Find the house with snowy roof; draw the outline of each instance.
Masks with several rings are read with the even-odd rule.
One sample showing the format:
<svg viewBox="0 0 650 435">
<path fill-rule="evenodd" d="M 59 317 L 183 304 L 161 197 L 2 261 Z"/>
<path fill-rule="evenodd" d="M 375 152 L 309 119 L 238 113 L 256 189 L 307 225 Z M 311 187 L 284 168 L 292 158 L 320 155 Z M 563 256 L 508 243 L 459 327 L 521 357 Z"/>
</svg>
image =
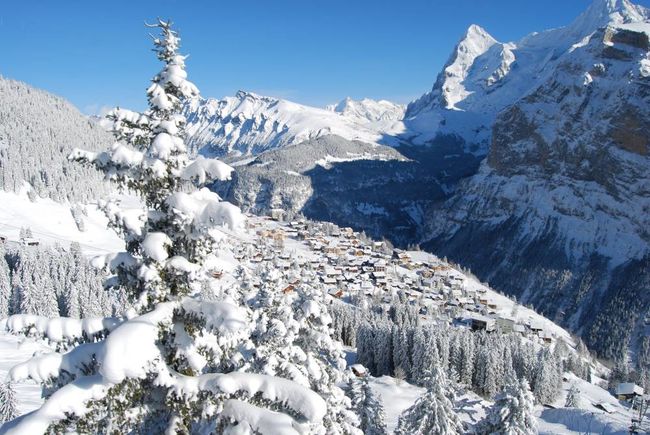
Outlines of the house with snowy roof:
<svg viewBox="0 0 650 435">
<path fill-rule="evenodd" d="M 633 383 L 619 383 L 615 391 L 615 396 L 620 400 L 632 400 L 637 397 L 643 396 L 644 392 L 643 388 Z"/>
</svg>

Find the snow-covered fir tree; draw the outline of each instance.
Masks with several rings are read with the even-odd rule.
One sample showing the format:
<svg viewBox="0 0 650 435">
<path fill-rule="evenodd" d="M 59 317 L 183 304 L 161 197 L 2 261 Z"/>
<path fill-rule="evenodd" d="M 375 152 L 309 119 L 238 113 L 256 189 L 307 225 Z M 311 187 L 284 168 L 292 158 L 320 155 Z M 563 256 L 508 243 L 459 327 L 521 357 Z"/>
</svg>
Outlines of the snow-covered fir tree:
<svg viewBox="0 0 650 435">
<path fill-rule="evenodd" d="M 497 395 L 495 402 L 485 420 L 478 425 L 477 433 L 483 435 L 534 435 L 538 433 L 537 422 L 534 413 L 534 398 L 529 388 L 528 384 L 524 379 L 518 382 L 507 386 L 503 392 Z"/>
<path fill-rule="evenodd" d="M 2 382 L 0 385 L 0 426 L 4 423 L 12 420 L 18 416 L 17 401 L 16 394 L 14 389 L 10 382 Z"/>
<path fill-rule="evenodd" d="M 443 370 L 436 366 L 431 372 L 426 375 L 426 392 L 410 407 L 405 410 L 400 417 L 395 434 L 400 435 L 450 435 L 463 433 L 463 425 L 453 407 L 453 391 L 448 384 L 446 376 Z"/>
<path fill-rule="evenodd" d="M 373 390 L 369 382 L 369 375 L 365 376 L 355 377 L 350 381 L 349 394 L 352 400 L 352 403 L 356 412 L 360 418 L 360 427 L 365 435 L 387 435 L 384 408 L 380 398 Z"/>
<path fill-rule="evenodd" d="M 581 408 L 581 391 L 575 383 L 572 383 L 568 391 L 564 406 L 568 408 Z"/>
<path fill-rule="evenodd" d="M 5 256 L 5 250 L 0 245 L 0 318 L 6 318 L 10 313 L 10 309 L 12 294 L 12 290 L 10 278 L 10 271 Z"/>
<path fill-rule="evenodd" d="M 214 270 L 223 262 L 217 255 L 228 246 L 225 234 L 243 229 L 244 218 L 239 209 L 204 187 L 206 183 L 228 179 L 233 169 L 219 161 L 200 156 L 192 162 L 188 157 L 184 141 L 185 118 L 180 114 L 183 100 L 199 95 L 195 86 L 186 79 L 185 57 L 178 53 L 180 39 L 169 23 L 159 20 L 155 26 L 163 35 L 154 39 L 155 50 L 164 67 L 147 91 L 149 108 L 144 114 L 117 109 L 109 115 L 117 141 L 108 152 L 96 153 L 77 150 L 70 157 L 96 165 L 112 180 L 142 195 L 144 205 L 141 211 L 124 210 L 111 201 L 103 204 L 112 226 L 123 234 L 128 251 L 106 256 L 100 261 L 113 275 L 106 283 L 130 296 L 133 305 L 126 318 L 74 323 L 64 319 L 49 322 L 53 325 L 79 325 L 72 332 L 65 328 L 63 335 L 85 342 L 60 357 L 65 371 L 49 371 L 46 379 L 39 378 L 42 368 L 50 366 L 51 355 L 38 356 L 11 371 L 14 381 L 29 375 L 51 384 L 45 406 L 8 424 L 7 434 L 28 430 L 32 433 L 76 431 L 82 433 L 227 433 L 338 434 L 357 433 L 356 418 L 348 408 L 349 402 L 336 383 L 343 381 L 344 362 L 340 346 L 333 342 L 328 325 L 331 321 L 322 302 L 312 289 L 298 287 L 296 298 L 289 300 L 272 293 L 283 289 L 267 288 L 252 305 L 237 303 L 249 298 L 210 284 Z M 284 330 L 269 317 L 270 313 L 288 321 Z M 29 317 L 14 316 L 13 323 L 28 323 Z M 288 352 L 273 347 L 288 344 Z"/>
</svg>

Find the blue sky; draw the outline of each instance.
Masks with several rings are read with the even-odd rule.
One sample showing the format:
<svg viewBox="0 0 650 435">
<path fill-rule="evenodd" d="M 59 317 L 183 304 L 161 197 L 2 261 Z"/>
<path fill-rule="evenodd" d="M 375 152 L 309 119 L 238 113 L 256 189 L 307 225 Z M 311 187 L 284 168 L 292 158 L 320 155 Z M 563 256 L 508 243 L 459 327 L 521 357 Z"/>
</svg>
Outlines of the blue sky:
<svg viewBox="0 0 650 435">
<path fill-rule="evenodd" d="M 188 61 L 189 78 L 196 83 L 204 96 L 222 97 L 243 89 L 319 106 L 335 102 L 346 96 L 380 98 L 405 103 L 428 91 L 455 44 L 470 24 L 479 24 L 500 41 L 515 40 L 530 32 L 568 24 L 590 4 L 590 0 L 489 0 L 362 0 L 313 0 L 185 1 L 175 0 L 139 1 L 60 1 L 6 0 L 0 9 L 0 75 L 17 79 L 65 97 L 87 114 L 118 105 L 135 109 L 145 108 L 144 91 L 159 65 L 151 51 L 150 40 L 142 22 L 159 16 L 172 19 L 181 33 L 184 52 L 191 55 Z"/>
</svg>

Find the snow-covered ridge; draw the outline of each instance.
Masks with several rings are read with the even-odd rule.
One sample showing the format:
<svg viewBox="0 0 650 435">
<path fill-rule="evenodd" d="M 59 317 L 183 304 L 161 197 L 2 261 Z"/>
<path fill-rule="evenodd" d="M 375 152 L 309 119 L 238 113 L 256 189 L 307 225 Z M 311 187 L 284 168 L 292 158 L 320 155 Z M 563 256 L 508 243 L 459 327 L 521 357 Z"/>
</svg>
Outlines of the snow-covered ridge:
<svg viewBox="0 0 650 435">
<path fill-rule="evenodd" d="M 395 135 L 402 131 L 404 126 L 398 121 L 400 108 L 387 102 L 365 102 L 355 106 L 354 114 L 342 114 L 329 110 L 306 106 L 281 99 L 262 96 L 249 92 L 239 91 L 235 96 L 222 99 L 194 99 L 187 104 L 185 111 L 190 147 L 204 154 L 223 155 L 234 153 L 245 155 L 255 155 L 261 152 L 331 134 L 335 134 L 350 140 L 358 140 L 370 143 L 379 143 L 384 141 L 384 135 Z"/>
<path fill-rule="evenodd" d="M 403 119 L 406 106 L 404 105 L 396 104 L 386 100 L 374 100 L 366 98 L 359 100 L 355 100 L 347 96 L 345 99 L 336 104 L 326 106 L 326 110 L 335 112 L 347 117 L 354 117 L 367 120 L 371 122 L 390 121 L 398 121 Z"/>
</svg>

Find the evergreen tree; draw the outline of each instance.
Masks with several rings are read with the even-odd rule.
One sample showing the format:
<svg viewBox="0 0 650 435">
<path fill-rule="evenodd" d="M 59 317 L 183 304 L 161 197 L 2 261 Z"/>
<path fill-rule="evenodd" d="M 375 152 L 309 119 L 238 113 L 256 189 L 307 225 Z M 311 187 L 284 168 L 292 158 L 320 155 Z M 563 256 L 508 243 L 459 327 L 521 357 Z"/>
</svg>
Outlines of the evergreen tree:
<svg viewBox="0 0 650 435">
<path fill-rule="evenodd" d="M 522 380 L 515 384 L 506 387 L 505 391 L 497 396 L 495 403 L 484 421 L 477 427 L 477 432 L 482 435 L 533 435 L 538 433 L 536 419 L 534 415 L 534 398 L 525 380 Z"/>
<path fill-rule="evenodd" d="M 575 383 L 573 383 L 568 390 L 566 399 L 565 403 L 565 407 L 570 408 L 581 408 L 581 401 L 580 396 L 581 392 Z"/>
<path fill-rule="evenodd" d="M 9 316 L 12 293 L 10 278 L 10 273 L 8 265 L 6 261 L 4 249 L 0 248 L 0 319 Z"/>
<path fill-rule="evenodd" d="M 368 375 L 360 378 L 354 377 L 350 383 L 350 390 L 349 394 L 352 400 L 352 404 L 357 414 L 360 418 L 360 427 L 365 435 L 387 435 L 384 409 L 381 400 L 378 396 L 372 389 L 369 383 Z"/>
<path fill-rule="evenodd" d="M 453 400 L 447 380 L 443 370 L 437 365 L 426 376 L 426 392 L 410 407 L 403 412 L 399 419 L 398 426 L 395 432 L 398 435 L 448 435 L 459 434 L 463 432 L 463 426 L 453 407 Z"/>
<path fill-rule="evenodd" d="M 4 423 L 12 420 L 18 416 L 17 404 L 17 400 L 15 392 L 11 383 L 0 383 L 0 426 Z"/>
<path fill-rule="evenodd" d="M 534 382 L 533 393 L 538 403 L 543 404 L 552 403 L 559 394 L 562 381 L 561 363 L 556 359 L 554 354 L 548 349 L 545 349 L 539 356 L 536 370 L 534 378 Z"/>
</svg>

